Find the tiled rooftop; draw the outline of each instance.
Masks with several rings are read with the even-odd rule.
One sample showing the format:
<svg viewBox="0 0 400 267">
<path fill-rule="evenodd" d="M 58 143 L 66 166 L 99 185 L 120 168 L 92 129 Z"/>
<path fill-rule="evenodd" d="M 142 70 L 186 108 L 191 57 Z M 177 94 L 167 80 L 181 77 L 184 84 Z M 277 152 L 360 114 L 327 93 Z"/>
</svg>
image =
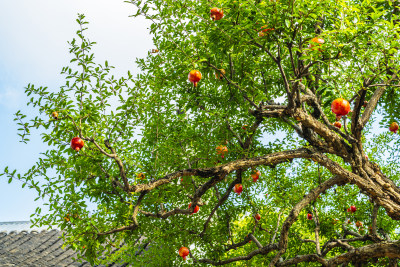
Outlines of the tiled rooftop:
<svg viewBox="0 0 400 267">
<path fill-rule="evenodd" d="M 91 265 L 87 262 L 78 262 L 71 259 L 76 256 L 76 252 L 70 249 L 62 248 L 63 243 L 60 237 L 62 232 L 56 229 L 48 231 L 49 230 L 40 230 L 42 231 L 30 230 L 29 232 L 24 230 L 20 231 L 21 228 L 29 229 L 29 222 L 10 222 L 6 223 L 0 223 L 0 267 L 42 267 L 83 266 L 88 267 Z M 111 264 L 110 266 L 117 267 L 126 265 Z"/>
<path fill-rule="evenodd" d="M 32 224 L 30 221 L 14 221 L 10 222 L 0 222 L 0 232 L 5 232 L 18 231 L 16 232 L 25 231 L 35 231 L 50 230 L 48 226 L 36 227 L 31 228 Z M 52 227 L 52 229 L 55 229 L 57 227 Z"/>
</svg>

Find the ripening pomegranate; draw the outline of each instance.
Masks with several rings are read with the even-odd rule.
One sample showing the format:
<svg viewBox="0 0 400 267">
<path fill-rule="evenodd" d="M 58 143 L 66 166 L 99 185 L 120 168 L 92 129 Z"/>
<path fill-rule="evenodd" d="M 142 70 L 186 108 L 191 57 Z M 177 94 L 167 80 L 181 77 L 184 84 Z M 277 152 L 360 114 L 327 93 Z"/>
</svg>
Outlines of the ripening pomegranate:
<svg viewBox="0 0 400 267">
<path fill-rule="evenodd" d="M 188 76 L 188 80 L 193 83 L 196 88 L 198 82 L 200 81 L 202 77 L 201 73 L 197 70 L 194 70 L 190 71 Z"/>
<path fill-rule="evenodd" d="M 252 169 L 251 177 L 253 180 L 253 182 L 257 182 L 257 179 L 258 181 L 260 175 L 261 175 L 260 171 L 254 169 L 253 171 Z"/>
<path fill-rule="evenodd" d="M 357 210 L 356 206 L 352 205 L 354 206 L 350 206 L 350 208 L 349 208 L 351 213 L 357 212 L 355 211 Z"/>
<path fill-rule="evenodd" d="M 372 235 L 373 234 L 373 230 L 372 226 L 370 226 L 368 227 L 369 233 L 370 234 Z"/>
<path fill-rule="evenodd" d="M 144 180 L 145 178 L 145 174 L 143 173 L 139 173 L 138 175 L 137 173 L 137 178 L 141 180 Z"/>
<path fill-rule="evenodd" d="M 229 152 L 228 151 L 227 147 L 225 146 L 220 145 L 216 147 L 217 153 L 219 156 L 220 154 L 223 159 L 225 154 L 225 153 Z"/>
<path fill-rule="evenodd" d="M 265 25 L 261 27 L 261 31 L 258 33 L 259 37 L 263 37 L 267 35 L 275 29 L 273 28 L 266 28 L 269 26 Z"/>
<path fill-rule="evenodd" d="M 186 260 L 186 258 L 189 254 L 189 249 L 186 247 L 181 247 L 179 250 L 179 256 L 180 256 L 184 259 L 182 260 Z"/>
<path fill-rule="evenodd" d="M 224 69 L 219 69 L 219 72 L 216 72 L 215 75 L 216 78 L 221 80 L 225 77 L 222 76 L 226 74 L 226 73 Z"/>
<path fill-rule="evenodd" d="M 197 213 L 199 210 L 199 206 L 196 205 L 193 212 L 191 214 Z M 189 204 L 189 210 L 191 207 L 192 203 Z"/>
<path fill-rule="evenodd" d="M 59 115 L 58 112 L 54 111 L 53 113 L 52 111 L 52 117 L 56 120 L 57 120 Z"/>
<path fill-rule="evenodd" d="M 342 98 L 337 98 L 332 102 L 331 107 L 332 112 L 338 116 L 343 116 L 347 115 L 350 111 L 350 105 L 348 101 Z"/>
<path fill-rule="evenodd" d="M 397 131 L 399 128 L 399 126 L 397 122 L 392 122 L 390 125 L 389 130 L 394 133 L 397 133 Z"/>
<path fill-rule="evenodd" d="M 342 125 L 339 121 L 336 121 L 333 125 L 338 128 L 341 129 Z"/>
<path fill-rule="evenodd" d="M 210 10 L 210 14 L 211 18 L 213 21 L 222 19 L 224 15 L 223 10 L 216 7 L 215 7 Z"/>
<path fill-rule="evenodd" d="M 84 141 L 80 138 L 78 137 L 74 137 L 73 139 L 72 137 L 71 144 L 71 148 L 76 151 L 78 152 L 84 145 Z"/>
<path fill-rule="evenodd" d="M 312 220 L 313 217 L 311 213 L 308 213 L 307 215 L 307 219 L 310 220 Z"/>
<path fill-rule="evenodd" d="M 77 214 L 69 214 L 68 212 L 64 218 L 65 221 L 68 222 L 72 219 L 70 218 L 79 219 L 80 219 L 80 216 Z"/>
<path fill-rule="evenodd" d="M 258 212 L 255 216 L 255 218 L 258 222 L 261 218 L 260 213 L 259 215 Z"/>
<path fill-rule="evenodd" d="M 320 48 L 316 49 L 318 48 L 312 48 L 317 46 L 319 47 L 323 44 L 325 43 L 324 39 L 316 37 L 314 37 L 313 39 L 312 37 L 310 44 L 309 43 L 309 48 L 310 48 L 314 50 L 318 50 L 320 52 L 323 50 Z"/>
<path fill-rule="evenodd" d="M 233 189 L 233 191 L 239 195 L 241 194 L 243 190 L 243 186 L 240 184 L 236 184 Z"/>
</svg>

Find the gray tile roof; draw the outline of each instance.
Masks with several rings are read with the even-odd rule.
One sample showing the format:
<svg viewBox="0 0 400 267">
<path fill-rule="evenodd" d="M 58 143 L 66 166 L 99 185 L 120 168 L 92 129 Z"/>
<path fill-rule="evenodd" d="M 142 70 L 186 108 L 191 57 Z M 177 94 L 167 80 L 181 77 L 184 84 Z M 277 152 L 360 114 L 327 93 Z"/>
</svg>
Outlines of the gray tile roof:
<svg viewBox="0 0 400 267">
<path fill-rule="evenodd" d="M 63 242 L 60 237 L 62 232 L 58 230 L 43 230 L 41 231 L 20 231 L 22 232 L 12 231 L 8 233 L 4 231 L 0 233 L 0 266 L 3 267 L 43 267 L 52 266 L 56 267 L 67 266 L 83 266 L 87 267 L 91 265 L 87 262 L 78 262 L 71 259 L 76 256 L 76 252 L 68 248 L 62 249 Z M 116 267 L 125 265 L 111 264 L 110 266 Z"/>
<path fill-rule="evenodd" d="M 21 231 L 28 230 L 28 228 L 31 232 L 32 230 L 37 231 L 47 230 L 51 229 L 47 226 L 37 227 L 32 227 L 32 223 L 29 221 L 12 221 L 8 222 L 0 222 L 0 232 L 8 232 L 15 231 L 19 232 Z M 58 228 L 53 226 L 52 229 L 56 229 Z"/>
</svg>

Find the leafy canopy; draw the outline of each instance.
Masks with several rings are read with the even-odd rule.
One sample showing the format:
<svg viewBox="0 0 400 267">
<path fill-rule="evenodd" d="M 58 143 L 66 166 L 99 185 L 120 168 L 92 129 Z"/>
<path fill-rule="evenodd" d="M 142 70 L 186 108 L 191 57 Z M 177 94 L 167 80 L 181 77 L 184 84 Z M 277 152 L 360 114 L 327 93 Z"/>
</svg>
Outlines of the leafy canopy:
<svg viewBox="0 0 400 267">
<path fill-rule="evenodd" d="M 48 199 L 50 214 L 40 214 L 40 208 L 32 218 L 36 225 L 57 225 L 65 231 L 65 241 L 93 264 L 101 262 L 126 262 L 136 266 L 177 266 L 186 263 L 178 255 L 179 247 L 187 247 L 191 250 L 186 262 L 201 265 L 286 266 L 298 263 L 302 266 L 334 266 L 344 263 L 360 264 L 368 262 L 372 266 L 394 264 L 399 251 L 400 190 L 396 185 L 399 181 L 398 136 L 386 131 L 377 135 L 375 128 L 378 123 L 385 128 L 399 117 L 399 1 L 315 0 L 305 1 L 283 0 L 213 1 L 167 0 L 127 1 L 136 7 L 136 16 L 143 16 L 150 20 L 154 45 L 146 58 L 136 60 L 142 72 L 119 78 L 113 76 L 110 64 L 97 64 L 91 50 L 94 44 L 85 37 L 87 22 L 79 14 L 77 38 L 70 42 L 71 66 L 61 69 L 67 83 L 56 91 L 28 84 L 25 92 L 32 97 L 28 104 L 33 105 L 41 114 L 25 122 L 27 116 L 18 110 L 16 114 L 22 140 L 27 142 L 31 128 L 38 128 L 48 149 L 33 167 L 23 176 L 7 169 L 3 172 L 10 180 L 17 179 L 37 190 L 39 197 Z M 343 126 L 340 130 L 332 125 L 336 118 L 330 109 L 332 101 L 340 97 L 350 102 L 353 111 L 339 119 Z M 203 77 L 195 87 L 188 80 L 188 72 L 199 69 Z M 70 148 L 70 139 L 80 137 L 86 144 L 78 153 Z M 210 20 L 210 10 L 215 7 L 222 9 L 225 15 L 219 20 Z M 235 184 L 242 184 L 243 191 L 240 195 L 233 192 Z M 260 170 L 260 178 L 254 183 L 251 174 Z M 356 206 L 356 213 L 346 211 L 352 205 Z M 253 216 L 258 213 L 262 218 L 258 221 Z M 58 118 L 51 117 L 54 111 L 58 112 Z M 192 215 L 196 204 L 200 210 Z"/>
</svg>

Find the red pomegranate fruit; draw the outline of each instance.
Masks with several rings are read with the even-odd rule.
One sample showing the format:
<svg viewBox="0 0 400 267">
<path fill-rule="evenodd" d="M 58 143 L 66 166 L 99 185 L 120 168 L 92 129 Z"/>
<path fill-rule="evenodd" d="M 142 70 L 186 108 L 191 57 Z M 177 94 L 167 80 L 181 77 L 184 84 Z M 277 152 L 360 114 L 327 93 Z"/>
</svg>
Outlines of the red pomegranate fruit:
<svg viewBox="0 0 400 267">
<path fill-rule="evenodd" d="M 222 19 L 224 15 L 223 10 L 216 7 L 215 7 L 210 10 L 210 14 L 211 18 L 213 21 Z"/>
<path fill-rule="evenodd" d="M 78 152 L 84 145 L 84 141 L 80 138 L 78 137 L 74 137 L 73 139 L 72 137 L 71 144 L 71 148 L 76 151 Z"/>
<path fill-rule="evenodd" d="M 346 100 L 342 98 L 337 98 L 339 99 L 336 99 L 332 102 L 331 107 L 332 112 L 338 116 L 343 116 L 347 115 L 350 111 L 350 103 Z"/>
<path fill-rule="evenodd" d="M 193 212 L 191 214 L 197 213 L 199 210 L 199 206 L 196 205 Z M 192 203 L 189 204 L 189 210 L 191 207 Z"/>
<path fill-rule="evenodd" d="M 180 256 L 184 259 L 182 260 L 186 260 L 186 258 L 189 254 L 189 249 L 186 247 L 181 247 L 179 250 L 179 256 Z"/>
<path fill-rule="evenodd" d="M 239 195 L 241 194 L 243 190 L 243 186 L 240 184 L 236 184 L 233 189 L 233 191 Z"/>
</svg>

